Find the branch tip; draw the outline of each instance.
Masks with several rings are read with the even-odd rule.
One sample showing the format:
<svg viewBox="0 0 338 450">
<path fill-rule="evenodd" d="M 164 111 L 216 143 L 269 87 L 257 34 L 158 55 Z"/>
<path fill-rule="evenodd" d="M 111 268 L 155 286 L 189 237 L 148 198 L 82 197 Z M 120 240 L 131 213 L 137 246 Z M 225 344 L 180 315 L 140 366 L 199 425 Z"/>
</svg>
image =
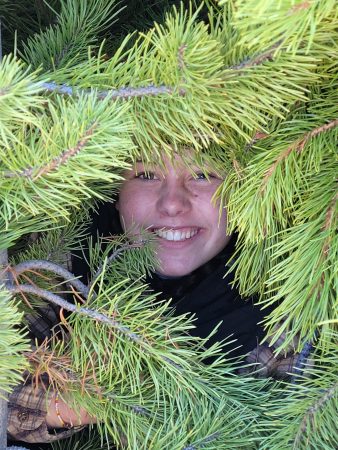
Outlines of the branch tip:
<svg viewBox="0 0 338 450">
<path fill-rule="evenodd" d="M 302 137 L 296 141 L 291 144 L 288 148 L 278 155 L 277 159 L 274 162 L 266 171 L 262 181 L 261 190 L 261 194 L 265 192 L 266 185 L 269 179 L 275 171 L 279 164 L 283 161 L 294 151 L 301 153 L 309 140 L 318 135 L 326 132 L 338 126 L 338 118 L 328 123 L 320 126 L 307 133 Z"/>
</svg>

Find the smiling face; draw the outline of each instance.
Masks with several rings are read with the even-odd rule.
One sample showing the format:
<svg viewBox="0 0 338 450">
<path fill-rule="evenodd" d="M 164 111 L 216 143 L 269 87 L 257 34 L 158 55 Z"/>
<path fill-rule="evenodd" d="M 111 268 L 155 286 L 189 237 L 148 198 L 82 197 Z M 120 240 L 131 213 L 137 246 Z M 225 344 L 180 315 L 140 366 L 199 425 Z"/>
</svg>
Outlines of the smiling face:
<svg viewBox="0 0 338 450">
<path fill-rule="evenodd" d="M 133 170 L 126 171 L 125 180 L 121 187 L 117 204 L 122 225 L 125 231 L 131 229 L 134 233 L 146 229 L 155 233 L 158 237 L 157 255 L 160 265 L 157 269 L 158 273 L 167 276 L 182 276 L 188 274 L 211 259 L 225 247 L 230 238 L 226 233 L 226 212 L 224 208 L 220 217 L 219 206 L 212 203 L 212 196 L 223 180 L 211 172 L 207 179 L 198 167 L 193 167 L 190 171 L 177 156 L 174 165 L 166 158 L 166 169 L 155 165 L 146 169 L 142 163 L 138 162 Z"/>
</svg>

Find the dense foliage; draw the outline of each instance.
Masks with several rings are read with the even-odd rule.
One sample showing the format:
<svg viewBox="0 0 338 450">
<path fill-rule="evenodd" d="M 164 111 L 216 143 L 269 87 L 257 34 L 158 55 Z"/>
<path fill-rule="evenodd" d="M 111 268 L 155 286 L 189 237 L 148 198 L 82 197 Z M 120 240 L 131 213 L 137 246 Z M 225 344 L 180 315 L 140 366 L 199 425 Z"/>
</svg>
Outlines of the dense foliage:
<svg viewBox="0 0 338 450">
<path fill-rule="evenodd" d="M 150 2 L 139 32 L 125 33 L 132 28 L 128 6 L 111 0 L 58 0 L 32 21 L 32 30 L 27 29 L 24 1 L 15 14 L 9 2 L 0 0 L 0 15 L 6 35 L 14 34 L 16 16 L 23 25 L 16 55 L 7 42 L 0 66 L 0 202 L 1 306 L 0 360 L 12 351 L 11 365 L 0 366 L 0 388 L 3 392 L 18 381 L 18 373 L 25 365 L 26 341 L 14 332 L 23 311 L 37 311 L 44 301 L 64 301 L 60 293 L 67 291 L 77 305 L 70 316 L 62 320 L 71 337 L 62 342 L 56 337 L 30 355 L 30 371 L 37 376 L 45 370 L 70 402 L 84 406 L 101 420 L 99 435 L 91 435 L 92 448 L 104 439 L 131 449 L 334 449 L 337 445 L 337 220 L 337 10 L 333 1 L 224 0 L 177 4 L 165 14 Z M 125 236 L 103 246 L 90 244 L 92 279 L 89 287 L 71 278 L 66 255 L 79 245 L 87 245 L 83 235 L 89 210 L 115 193 L 122 178 L 122 172 L 138 157 L 146 162 L 163 153 L 184 152 L 188 146 L 195 149 L 197 160 L 208 161 L 226 177 L 217 194 L 228 210 L 229 229 L 239 233 L 234 275 L 243 296 L 256 295 L 258 304 L 276 306 L 266 318 L 267 339 L 273 343 L 286 336 L 279 348 L 280 355 L 291 346 L 302 355 L 302 363 L 290 384 L 235 375 L 235 364 L 230 357 L 207 366 L 203 361 L 220 349 L 203 350 L 203 342 L 185 334 L 193 324 L 186 317 L 172 319 L 169 303 L 159 303 L 147 290 L 142 276 L 154 263 L 151 238 L 142 246 L 131 245 Z M 90 448 L 75 437 L 54 448 Z M 124 25 L 118 25 L 118 17 L 127 18 Z M 151 16 L 159 20 L 152 27 Z"/>
</svg>

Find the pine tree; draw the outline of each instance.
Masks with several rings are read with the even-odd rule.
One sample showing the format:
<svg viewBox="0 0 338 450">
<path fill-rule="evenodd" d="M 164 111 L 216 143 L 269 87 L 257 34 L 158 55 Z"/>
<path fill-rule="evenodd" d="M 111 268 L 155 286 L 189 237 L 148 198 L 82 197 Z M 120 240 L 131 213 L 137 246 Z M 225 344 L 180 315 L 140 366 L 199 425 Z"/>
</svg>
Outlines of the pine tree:
<svg viewBox="0 0 338 450">
<path fill-rule="evenodd" d="M 110 441 L 120 448 L 141 449 L 334 449 L 337 445 L 337 198 L 337 99 L 335 1 L 248 0 L 208 1 L 196 7 L 186 3 L 173 8 L 152 27 L 125 36 L 114 22 L 123 12 L 114 0 L 65 0 L 53 2 L 52 23 L 45 29 L 46 18 L 36 20 L 37 34 L 26 37 L 13 56 L 6 45 L 0 68 L 0 264 L 1 268 L 0 389 L 2 399 L 18 381 L 24 368 L 37 376 L 47 371 L 54 386 L 67 395 L 67 400 L 83 407 L 101 420 L 97 433 L 53 446 L 57 448 L 103 448 Z M 185 317 L 172 319 L 169 302 L 157 302 L 145 285 L 143 274 L 154 265 L 153 243 L 148 237 L 133 246 L 125 235 L 104 245 L 87 243 L 84 234 L 89 212 L 101 200 L 109 200 L 120 184 L 123 170 L 139 157 L 146 162 L 163 152 L 183 154 L 187 146 L 195 148 L 197 159 L 209 162 L 228 175 L 217 194 L 228 209 L 229 229 L 239 234 L 234 270 L 236 282 L 244 296 L 256 295 L 258 304 L 276 306 L 266 318 L 267 341 L 279 344 L 280 355 L 290 346 L 302 354 L 291 382 L 276 382 L 235 375 L 236 361 L 219 358 L 210 366 L 203 364 L 207 357 L 220 354 L 219 347 L 203 350 L 203 340 L 186 336 L 193 322 Z M 55 335 L 51 342 L 31 352 L 24 330 L 18 334 L 17 324 L 24 323 L 24 312 L 37 312 L 44 302 L 55 302 L 72 313 L 61 321 L 71 337 L 61 341 Z M 90 246 L 91 283 L 85 286 L 68 271 L 66 255 L 82 244 Z M 2 2 L 0 15 L 4 30 L 13 30 L 9 3 Z M 5 399 L 0 406 L 2 416 L 6 416 Z M 0 434 L 0 447 L 6 447 L 6 439 Z"/>
</svg>

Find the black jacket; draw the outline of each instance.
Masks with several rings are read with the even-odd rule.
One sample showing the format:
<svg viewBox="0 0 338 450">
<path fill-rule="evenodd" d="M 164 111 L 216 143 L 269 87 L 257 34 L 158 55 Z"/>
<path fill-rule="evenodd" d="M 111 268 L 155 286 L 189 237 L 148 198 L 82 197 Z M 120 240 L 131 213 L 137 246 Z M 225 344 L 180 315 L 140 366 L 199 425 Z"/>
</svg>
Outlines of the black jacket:
<svg viewBox="0 0 338 450">
<path fill-rule="evenodd" d="M 161 292 L 160 298 L 172 299 L 175 316 L 191 312 L 195 317 L 194 325 L 197 326 L 189 331 L 191 335 L 206 338 L 219 325 L 216 333 L 212 335 L 208 342 L 209 345 L 222 340 L 231 336 L 230 341 L 236 339 L 236 341 L 226 345 L 224 351 L 232 350 L 230 356 L 244 355 L 254 349 L 263 337 L 263 327 L 259 324 L 263 319 L 265 314 L 258 307 L 254 305 L 252 299 L 243 300 L 236 289 L 232 284 L 233 278 L 231 274 L 224 276 L 228 269 L 225 264 L 231 255 L 232 246 L 230 243 L 230 248 L 226 248 L 223 252 L 188 276 L 172 279 L 162 278 L 154 274 L 148 281 L 155 292 Z"/>
</svg>

